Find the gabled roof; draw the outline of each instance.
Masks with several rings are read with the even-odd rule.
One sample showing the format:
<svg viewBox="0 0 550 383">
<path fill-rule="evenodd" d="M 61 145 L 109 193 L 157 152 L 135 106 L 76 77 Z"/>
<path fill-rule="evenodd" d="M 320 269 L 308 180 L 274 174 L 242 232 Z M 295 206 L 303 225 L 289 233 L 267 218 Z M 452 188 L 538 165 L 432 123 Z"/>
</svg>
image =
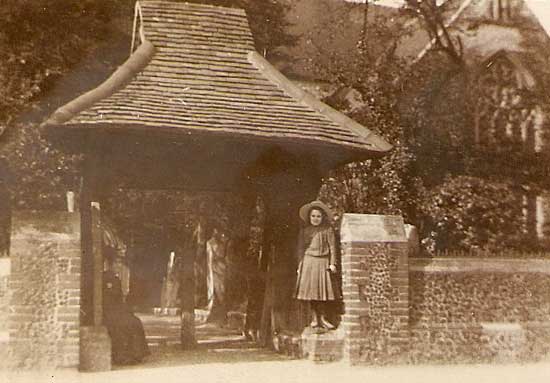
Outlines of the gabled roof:
<svg viewBox="0 0 550 383">
<path fill-rule="evenodd" d="M 507 60 L 515 69 L 515 76 L 518 84 L 521 88 L 526 89 L 539 95 L 546 101 L 550 96 L 547 90 L 548 84 L 546 80 L 547 76 L 543 70 L 543 66 L 535 55 L 531 52 L 499 50 L 483 60 L 480 66 L 481 70 L 486 70 L 490 68 L 494 62 L 501 60 Z"/>
<path fill-rule="evenodd" d="M 243 10 L 203 5 L 162 1 L 141 1 L 138 5 L 142 28 L 142 43 L 126 62 L 102 85 L 62 107 L 55 112 L 46 123 L 50 130 L 69 129 L 121 129 L 186 135 L 211 133 L 247 137 L 345 147 L 371 155 L 388 151 L 392 146 L 366 128 L 307 94 L 287 79 L 255 51 L 247 19 Z"/>
</svg>

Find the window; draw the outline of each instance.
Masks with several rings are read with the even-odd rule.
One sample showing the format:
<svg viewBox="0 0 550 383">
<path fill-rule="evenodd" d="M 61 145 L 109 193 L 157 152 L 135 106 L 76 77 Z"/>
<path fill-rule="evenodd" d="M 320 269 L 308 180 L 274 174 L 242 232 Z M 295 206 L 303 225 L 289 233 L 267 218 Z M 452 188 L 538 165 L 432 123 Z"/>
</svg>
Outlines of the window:
<svg viewBox="0 0 550 383">
<path fill-rule="evenodd" d="M 524 150 L 539 152 L 543 149 L 544 143 L 543 129 L 544 115 L 537 99 L 530 89 L 534 83 L 532 76 L 517 64 L 518 58 L 510 59 L 507 54 L 502 52 L 487 60 L 478 82 L 479 86 L 475 130 L 475 136 L 477 144 L 491 145 L 501 143 L 521 143 Z"/>
</svg>

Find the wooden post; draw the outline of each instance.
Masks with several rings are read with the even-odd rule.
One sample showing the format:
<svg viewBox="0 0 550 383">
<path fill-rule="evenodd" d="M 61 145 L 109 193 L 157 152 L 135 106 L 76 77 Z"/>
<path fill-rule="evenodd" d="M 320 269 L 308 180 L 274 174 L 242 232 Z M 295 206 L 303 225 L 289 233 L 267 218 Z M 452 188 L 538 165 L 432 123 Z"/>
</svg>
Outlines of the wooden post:
<svg viewBox="0 0 550 383">
<path fill-rule="evenodd" d="M 80 320 L 81 326 L 91 326 L 94 324 L 93 307 L 93 280 L 94 282 L 93 274 L 94 264 L 93 259 L 92 226 L 91 193 L 90 186 L 90 178 L 86 171 L 88 166 L 85 165 L 85 170 L 81 181 L 80 200 L 81 236 L 81 247 L 82 251 L 81 268 L 81 294 L 80 301 L 81 311 L 81 316 Z"/>
<path fill-rule="evenodd" d="M 194 267 L 196 255 L 200 242 L 197 237 L 197 240 L 193 239 L 194 244 L 186 243 L 179 246 L 183 250 L 181 275 L 182 291 L 184 292 L 181 297 L 181 323 L 180 338 L 182 349 L 191 349 L 195 348 L 197 344 L 195 336 L 195 267 Z"/>
<path fill-rule="evenodd" d="M 289 331 L 298 331 L 302 321 L 297 318 L 297 309 L 298 302 L 294 300 L 293 296 L 296 278 L 297 261 L 295 255 L 296 244 L 299 227 L 298 211 L 299 207 L 315 198 L 315 194 L 306 194 L 299 196 L 285 195 L 288 199 L 283 205 L 272 199 L 266 198 L 266 228 L 264 232 L 264 247 L 268 252 L 268 263 L 266 281 L 266 288 L 261 330 L 262 345 L 271 346 L 273 337 L 282 332 Z"/>
<path fill-rule="evenodd" d="M 101 216 L 100 204 L 96 202 L 91 202 L 92 241 L 93 267 L 93 324 L 96 326 L 101 326 L 103 321 L 103 309 L 102 305 L 103 299 L 103 264 L 102 241 Z"/>
<path fill-rule="evenodd" d="M 87 156 L 85 160 L 83 177 L 81 187 L 81 201 L 80 205 L 81 221 L 81 245 L 82 249 L 81 280 L 81 321 L 82 325 L 89 326 L 94 325 L 99 327 L 102 323 L 102 289 L 103 267 L 102 240 L 102 235 L 100 219 L 100 206 L 99 202 L 95 202 L 101 194 L 98 180 L 99 168 L 100 163 L 93 154 Z"/>
<path fill-rule="evenodd" d="M 85 159 L 81 190 L 80 212 L 81 218 L 81 245 L 82 249 L 81 272 L 81 313 L 79 369 L 83 371 L 107 371 L 111 369 L 111 343 L 106 328 L 102 326 L 103 270 L 102 237 L 102 232 L 100 224 L 100 218 L 99 203 L 93 201 L 102 195 L 98 180 L 100 171 L 99 162 L 91 149 Z"/>
<path fill-rule="evenodd" d="M 313 161 L 296 161 L 290 154 L 274 152 L 274 156 L 268 157 L 262 166 L 268 166 L 259 172 L 264 174 L 258 179 L 259 191 L 265 205 L 265 225 L 263 243 L 262 247 L 268 258 L 267 263 L 266 288 L 260 336 L 261 343 L 265 346 L 272 346 L 274 338 L 278 333 L 288 331 L 297 331 L 302 322 L 299 318 L 298 303 L 293 297 L 296 278 L 297 260 L 295 256 L 296 242 L 299 229 L 299 221 L 298 210 L 304 204 L 316 198 L 320 185 L 321 178 Z"/>
</svg>

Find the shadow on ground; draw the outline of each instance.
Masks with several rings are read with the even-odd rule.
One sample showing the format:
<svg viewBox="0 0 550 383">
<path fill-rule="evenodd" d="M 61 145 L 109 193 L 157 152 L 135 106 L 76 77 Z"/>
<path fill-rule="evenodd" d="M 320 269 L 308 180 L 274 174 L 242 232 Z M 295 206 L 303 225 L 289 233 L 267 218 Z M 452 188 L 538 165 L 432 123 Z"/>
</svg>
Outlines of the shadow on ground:
<svg viewBox="0 0 550 383">
<path fill-rule="evenodd" d="M 141 364 L 129 366 L 113 366 L 113 370 L 119 370 L 191 365 L 211 363 L 226 363 L 269 362 L 290 360 L 291 358 L 260 347 L 256 343 L 246 340 L 238 329 L 220 327 L 213 324 L 198 324 L 196 328 L 196 337 L 198 344 L 196 348 L 191 350 L 183 350 L 179 343 L 179 337 L 180 325 L 178 317 L 158 317 L 146 315 L 139 315 L 143 322 L 151 353 Z"/>
</svg>

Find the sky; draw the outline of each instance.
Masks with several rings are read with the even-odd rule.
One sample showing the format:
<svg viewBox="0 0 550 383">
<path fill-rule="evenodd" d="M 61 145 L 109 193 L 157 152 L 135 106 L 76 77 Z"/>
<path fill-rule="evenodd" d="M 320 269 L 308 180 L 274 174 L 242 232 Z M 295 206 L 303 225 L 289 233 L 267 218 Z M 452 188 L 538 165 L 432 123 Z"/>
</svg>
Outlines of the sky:
<svg viewBox="0 0 550 383">
<path fill-rule="evenodd" d="M 531 10 L 537 17 L 540 23 L 550 36 L 550 0 L 525 0 L 525 2 Z"/>
<path fill-rule="evenodd" d="M 536 16 L 543 27 L 547 32 L 550 36 L 550 0 L 524 0 L 527 5 Z M 379 5 L 397 8 L 404 4 L 404 0 L 370 0 L 370 2 L 375 2 Z M 366 0 L 345 0 L 349 2 L 364 3 Z M 440 0 L 441 3 L 445 0 Z"/>
</svg>

